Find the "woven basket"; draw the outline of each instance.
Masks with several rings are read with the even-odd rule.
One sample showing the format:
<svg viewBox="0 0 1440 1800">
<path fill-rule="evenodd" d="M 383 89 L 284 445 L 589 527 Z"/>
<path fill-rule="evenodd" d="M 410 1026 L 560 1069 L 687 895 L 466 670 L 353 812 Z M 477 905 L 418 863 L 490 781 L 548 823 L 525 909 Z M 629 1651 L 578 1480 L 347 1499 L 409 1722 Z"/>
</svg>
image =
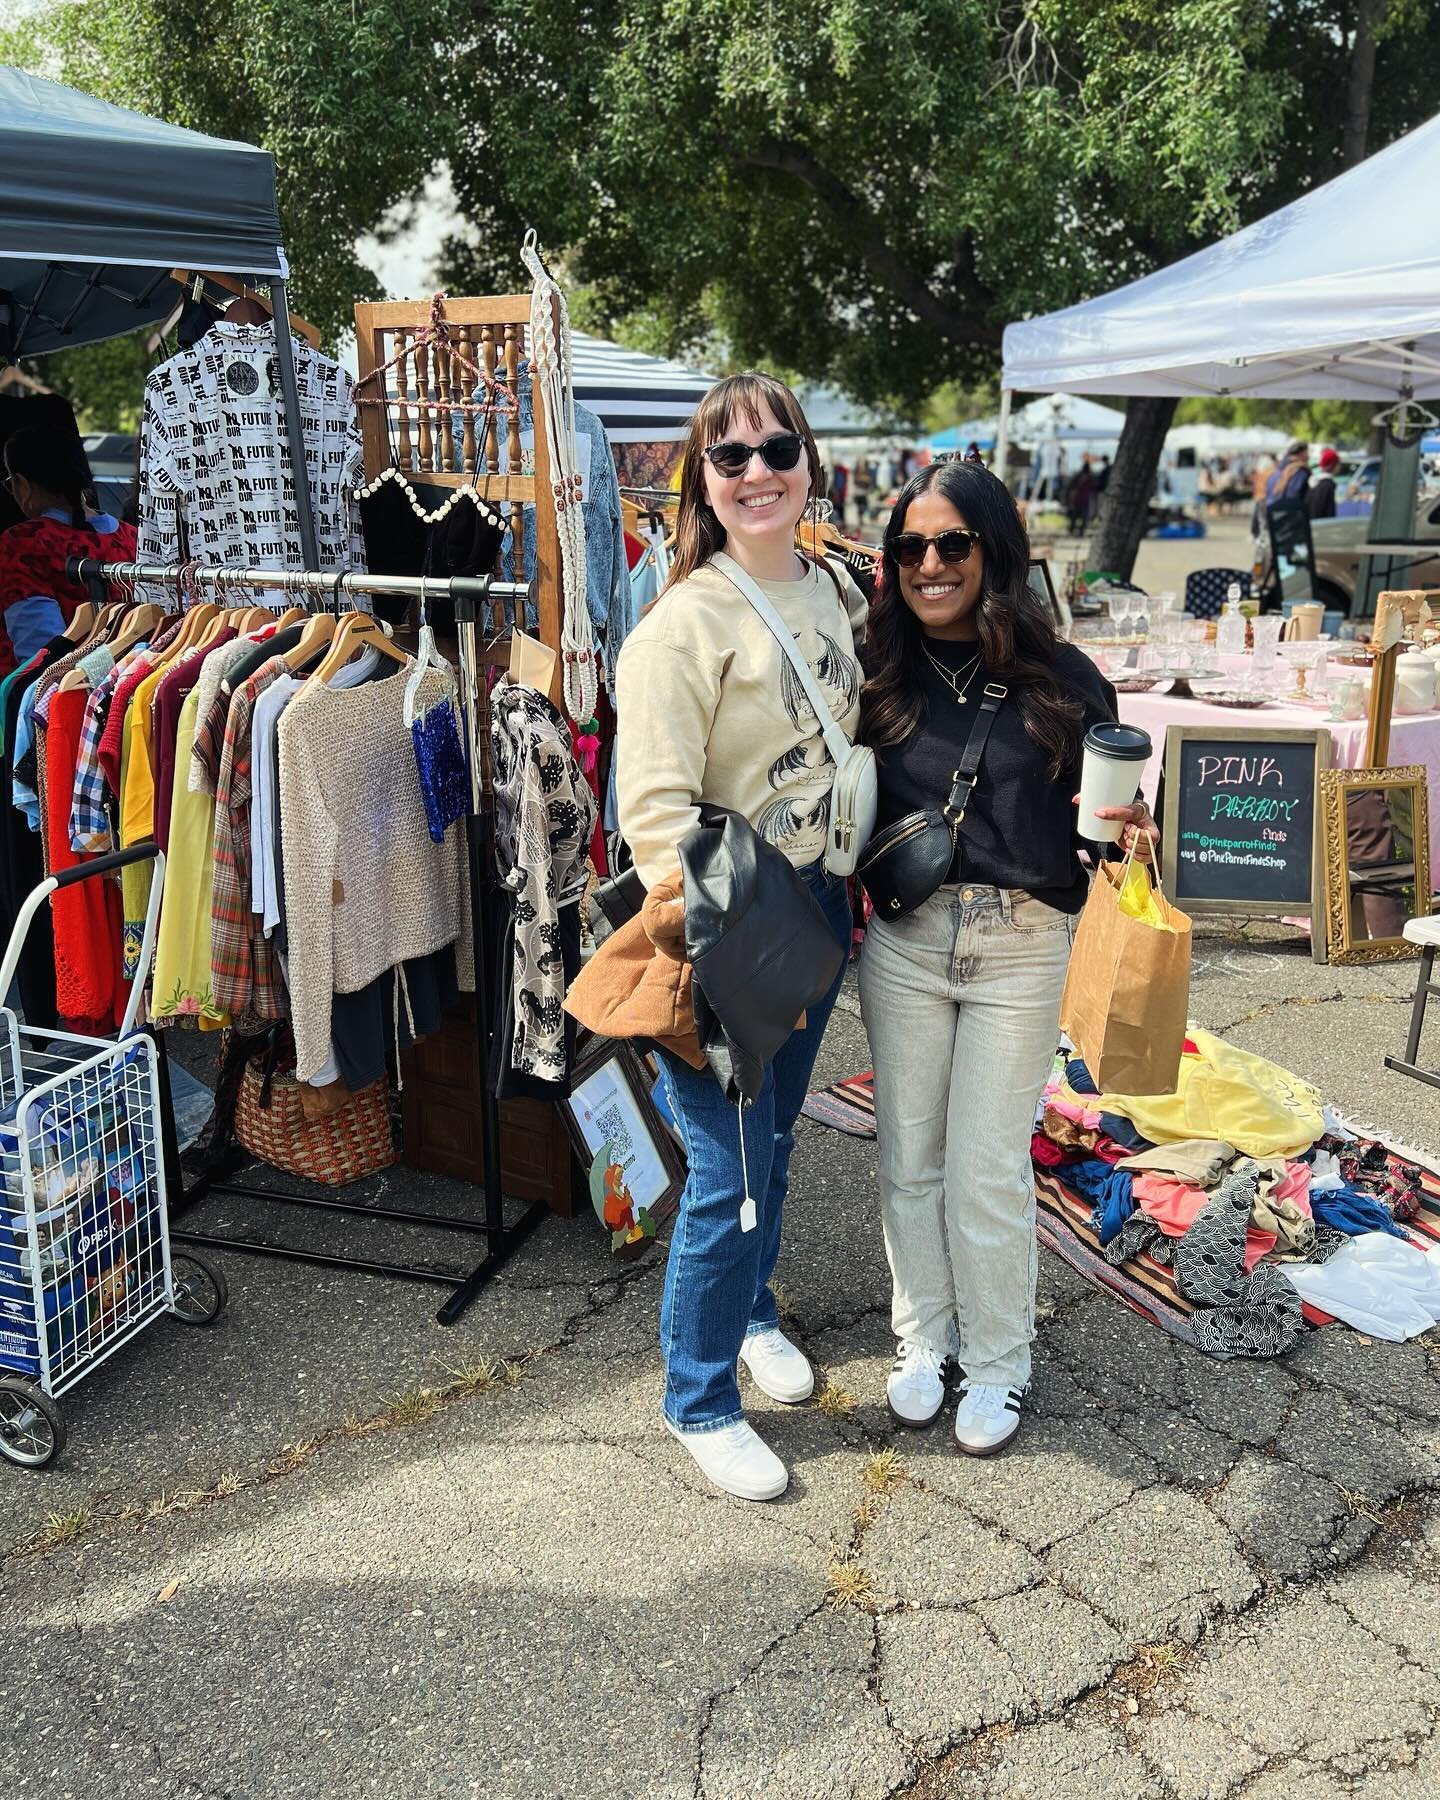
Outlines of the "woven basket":
<svg viewBox="0 0 1440 1800">
<path fill-rule="evenodd" d="M 301 1085 L 291 1073 L 274 1073 L 270 1078 L 268 1104 L 264 1104 L 265 1072 L 254 1061 L 246 1065 L 236 1106 L 234 1136 L 247 1151 L 268 1164 L 311 1181 L 330 1186 L 347 1185 L 398 1162 L 390 1117 L 388 1085 L 382 1078 L 351 1096 L 349 1103 L 321 1120 L 307 1120 L 303 1110 Z"/>
</svg>

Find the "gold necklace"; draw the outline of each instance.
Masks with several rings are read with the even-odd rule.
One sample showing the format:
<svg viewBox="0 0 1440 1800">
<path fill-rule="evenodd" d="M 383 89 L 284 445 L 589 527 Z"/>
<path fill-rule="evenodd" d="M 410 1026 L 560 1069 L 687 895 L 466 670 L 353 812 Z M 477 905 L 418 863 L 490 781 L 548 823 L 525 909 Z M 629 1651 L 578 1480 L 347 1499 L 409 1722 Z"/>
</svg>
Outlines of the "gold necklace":
<svg viewBox="0 0 1440 1800">
<path fill-rule="evenodd" d="M 962 685 L 959 681 L 959 672 L 951 672 L 922 645 L 922 649 L 928 661 L 949 687 L 957 703 L 962 706 L 967 704 L 966 693 L 978 672 L 981 658 L 979 651 L 969 666 L 969 672 Z"/>
</svg>

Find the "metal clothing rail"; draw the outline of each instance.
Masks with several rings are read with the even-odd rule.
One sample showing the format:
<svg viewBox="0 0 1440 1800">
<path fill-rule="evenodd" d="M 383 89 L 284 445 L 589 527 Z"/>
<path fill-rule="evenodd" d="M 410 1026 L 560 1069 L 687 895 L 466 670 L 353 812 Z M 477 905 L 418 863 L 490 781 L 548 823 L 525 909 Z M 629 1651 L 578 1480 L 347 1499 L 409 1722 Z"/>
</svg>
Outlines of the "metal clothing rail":
<svg viewBox="0 0 1440 1800">
<path fill-rule="evenodd" d="M 163 1108 L 162 1137 L 174 1217 L 178 1218 L 211 1194 L 484 1236 L 486 1256 L 459 1277 L 422 1265 L 343 1256 L 258 1240 L 191 1231 L 171 1232 L 174 1241 L 443 1286 L 452 1289 L 436 1315 L 441 1325 L 452 1325 L 550 1210 L 541 1202 L 531 1204 L 512 1226 L 505 1223 L 499 1149 L 498 1103 L 487 1082 L 488 1054 L 492 1029 L 487 931 L 494 862 L 490 820 L 484 810 L 479 770 L 483 767 L 479 731 L 480 670 L 476 628 L 487 601 L 519 603 L 530 593 L 527 584 L 472 577 L 427 578 L 330 572 L 102 562 L 96 559 L 69 558 L 66 571 L 74 577 L 164 585 L 186 583 L 215 590 L 217 599 L 242 604 L 237 588 L 257 585 L 315 598 L 338 608 L 341 595 L 410 596 L 453 601 L 460 645 L 460 676 L 472 780 L 471 810 L 466 822 L 470 885 L 483 1167 L 484 1218 L 473 1220 L 253 1186 L 211 1172 L 184 1186 L 170 1108 Z"/>
<path fill-rule="evenodd" d="M 528 595 L 527 584 L 492 580 L 488 577 L 415 577 L 348 572 L 196 565 L 123 563 L 71 557 L 66 572 L 80 579 L 90 575 L 106 581 L 164 586 L 185 583 L 214 589 L 217 601 L 246 604 L 234 590 L 256 587 L 333 602 L 340 595 L 468 599 L 475 603 L 516 601 Z"/>
</svg>

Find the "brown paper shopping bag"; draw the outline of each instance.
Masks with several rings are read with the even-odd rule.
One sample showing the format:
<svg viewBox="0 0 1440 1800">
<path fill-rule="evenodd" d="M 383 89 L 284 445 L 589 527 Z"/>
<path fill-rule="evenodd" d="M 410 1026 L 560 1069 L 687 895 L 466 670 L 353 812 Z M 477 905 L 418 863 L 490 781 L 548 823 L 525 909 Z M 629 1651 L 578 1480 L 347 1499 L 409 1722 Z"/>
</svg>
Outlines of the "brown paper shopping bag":
<svg viewBox="0 0 1440 1800">
<path fill-rule="evenodd" d="M 1100 1092 L 1145 1095 L 1176 1091 L 1187 1021 L 1191 954 L 1191 920 L 1166 900 L 1157 883 L 1146 910 L 1172 929 L 1162 929 L 1122 910 L 1120 899 L 1131 861 L 1103 863 L 1098 868 L 1075 937 L 1061 1008 L 1061 1026 L 1071 1038 Z"/>
</svg>

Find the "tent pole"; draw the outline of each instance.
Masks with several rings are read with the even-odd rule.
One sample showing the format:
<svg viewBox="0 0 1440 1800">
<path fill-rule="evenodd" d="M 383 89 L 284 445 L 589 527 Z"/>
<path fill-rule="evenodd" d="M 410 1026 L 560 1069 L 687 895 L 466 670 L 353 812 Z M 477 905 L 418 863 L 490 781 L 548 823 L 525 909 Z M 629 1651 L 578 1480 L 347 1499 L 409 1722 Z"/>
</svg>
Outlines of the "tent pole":
<svg viewBox="0 0 1440 1800">
<path fill-rule="evenodd" d="M 1006 476 L 1006 472 L 1012 392 L 1009 388 L 1002 388 L 995 452 L 995 471 L 1004 483 Z"/>
<path fill-rule="evenodd" d="M 293 342 L 289 326 L 287 281 L 275 278 L 270 284 L 279 371 L 290 451 L 293 483 L 303 563 L 307 570 L 317 570 L 320 566 L 294 360 Z"/>
</svg>

